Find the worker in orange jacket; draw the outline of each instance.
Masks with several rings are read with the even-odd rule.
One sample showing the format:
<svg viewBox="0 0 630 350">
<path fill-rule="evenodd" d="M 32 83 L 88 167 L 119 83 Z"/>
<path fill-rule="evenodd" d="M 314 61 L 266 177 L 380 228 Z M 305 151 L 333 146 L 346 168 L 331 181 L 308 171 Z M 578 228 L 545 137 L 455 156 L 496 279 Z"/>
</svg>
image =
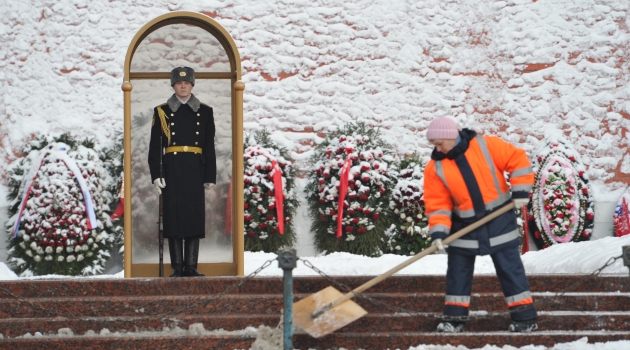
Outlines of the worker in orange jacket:
<svg viewBox="0 0 630 350">
<path fill-rule="evenodd" d="M 452 119 L 442 117 L 432 120 L 427 131 L 427 138 L 435 148 L 425 169 L 424 186 L 424 198 L 432 242 L 441 253 L 446 250 L 441 240 L 514 200 L 517 208 L 527 204 L 534 180 L 534 176 L 531 165 L 524 151 L 494 136 L 482 136 L 469 129 L 460 130 Z M 514 211 L 508 211 L 497 218 L 452 242 L 448 248 L 448 262 L 445 305 L 443 320 L 438 326 L 438 332 L 462 332 L 468 317 L 475 259 L 477 255 L 491 255 L 512 319 L 509 330 L 513 332 L 530 332 L 537 329 L 536 319 L 537 314 L 518 249 L 520 236 Z M 504 177 L 505 172 L 510 174 L 511 190 Z"/>
</svg>

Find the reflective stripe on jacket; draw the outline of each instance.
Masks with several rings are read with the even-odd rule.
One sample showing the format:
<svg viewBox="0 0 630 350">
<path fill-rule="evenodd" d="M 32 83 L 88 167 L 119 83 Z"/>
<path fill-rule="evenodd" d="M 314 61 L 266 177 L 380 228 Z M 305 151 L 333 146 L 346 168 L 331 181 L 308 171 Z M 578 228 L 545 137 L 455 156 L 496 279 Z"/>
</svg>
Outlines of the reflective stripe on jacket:
<svg viewBox="0 0 630 350">
<path fill-rule="evenodd" d="M 476 135 L 474 131 L 465 129 L 460 131 L 461 141 L 456 147 L 446 155 L 433 151 L 432 159 L 425 168 L 424 189 L 424 199 L 426 207 L 426 214 L 429 219 L 429 231 L 434 239 L 442 238 L 487 215 L 491 212 L 506 204 L 513 198 L 527 198 L 534 181 L 534 176 L 531 165 L 524 151 L 497 137 Z M 486 225 L 451 243 L 452 247 L 468 249 L 479 249 L 481 254 L 489 254 L 488 249 L 514 240 L 519 238 L 514 212 L 510 211 Z M 512 193 L 511 194 L 503 172 L 511 174 Z"/>
</svg>

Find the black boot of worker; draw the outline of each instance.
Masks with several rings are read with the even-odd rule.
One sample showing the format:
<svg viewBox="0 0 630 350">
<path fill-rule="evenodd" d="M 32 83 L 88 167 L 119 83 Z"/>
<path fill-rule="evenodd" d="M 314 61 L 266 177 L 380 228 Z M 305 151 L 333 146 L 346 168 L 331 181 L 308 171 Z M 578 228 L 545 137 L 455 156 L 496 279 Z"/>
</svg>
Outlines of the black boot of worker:
<svg viewBox="0 0 630 350">
<path fill-rule="evenodd" d="M 192 277 L 205 276 L 197 271 L 197 267 L 199 248 L 199 238 L 193 238 L 189 239 L 185 239 L 184 248 L 184 276 Z"/>
<path fill-rule="evenodd" d="M 437 331 L 441 333 L 462 333 L 466 322 L 446 321 L 440 323 L 437 328 Z"/>
<path fill-rule="evenodd" d="M 529 333 L 537 330 L 538 328 L 535 318 L 530 320 L 520 321 L 513 321 L 511 325 L 509 327 L 509 332 Z"/>
<path fill-rule="evenodd" d="M 168 241 L 170 257 L 171 261 L 171 265 L 173 272 L 169 277 L 183 277 L 183 240 L 180 238 L 169 238 Z"/>
</svg>

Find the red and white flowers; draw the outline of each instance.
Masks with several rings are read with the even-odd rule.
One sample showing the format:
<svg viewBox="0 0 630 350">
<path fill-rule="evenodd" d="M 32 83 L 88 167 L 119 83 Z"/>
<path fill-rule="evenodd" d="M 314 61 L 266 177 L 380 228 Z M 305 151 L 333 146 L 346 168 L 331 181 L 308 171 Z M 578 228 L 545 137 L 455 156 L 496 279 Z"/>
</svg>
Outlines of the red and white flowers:
<svg viewBox="0 0 630 350">
<path fill-rule="evenodd" d="M 594 217 L 593 204 L 584 165 L 580 162 L 578 154 L 563 141 L 555 139 L 549 139 L 546 146 L 538 152 L 534 164 L 536 172 L 536 178 L 528 213 L 529 228 L 539 249 L 555 244 L 591 239 Z"/>
<path fill-rule="evenodd" d="M 43 148 L 51 141 L 44 137 L 34 142 L 26 157 L 15 163 L 9 173 L 11 186 L 19 190 L 15 191 L 14 203 L 20 203 L 25 195 L 23 210 L 21 216 L 13 205 L 12 219 L 7 223 L 18 228 L 15 236 L 9 240 L 9 262 L 13 269 L 22 276 L 54 274 L 71 275 L 91 275 L 101 273 L 112 249 L 115 236 L 111 230 L 112 223 L 105 211 L 111 194 L 105 190 L 104 180 L 109 179 L 98 154 L 91 142 L 79 144 L 67 135 L 63 135 L 64 143 L 59 142 L 50 144 L 43 152 Z M 25 184 L 31 184 L 30 191 L 23 191 Z M 32 169 L 32 178 L 23 175 L 29 173 L 28 169 Z M 19 220 L 19 226 L 14 224 Z"/>
<path fill-rule="evenodd" d="M 392 192 L 389 206 L 396 218 L 393 224 L 385 231 L 388 238 L 387 252 L 400 255 L 414 255 L 430 245 L 430 238 L 428 230 L 428 221 L 426 216 L 424 216 L 425 206 L 422 198 L 423 194 L 423 174 L 424 168 L 419 158 L 416 156 L 401 161 L 397 182 Z"/>
<path fill-rule="evenodd" d="M 249 143 L 244 152 L 244 219 L 245 250 L 254 251 L 276 252 L 281 246 L 292 246 L 295 241 L 295 234 L 293 230 L 292 220 L 298 204 L 294 190 L 295 170 L 292 165 L 286 158 L 286 151 L 280 148 L 272 142 L 268 131 L 263 130 L 256 133 L 249 138 Z M 281 173 L 280 181 L 274 178 L 278 169 Z M 281 183 L 281 188 L 275 186 Z"/>
<path fill-rule="evenodd" d="M 307 187 L 307 194 L 313 223 L 312 228 L 316 235 L 315 242 L 318 249 L 323 252 L 341 251 L 372 256 L 382 254 L 384 241 L 384 232 L 388 225 L 388 219 L 384 212 L 389 206 L 389 192 L 396 176 L 395 172 L 390 171 L 390 166 L 394 160 L 387 145 L 381 141 L 377 131 L 369 128 L 363 123 L 348 125 L 341 130 L 333 133 L 314 150 L 313 167 L 309 174 L 310 181 Z"/>
</svg>

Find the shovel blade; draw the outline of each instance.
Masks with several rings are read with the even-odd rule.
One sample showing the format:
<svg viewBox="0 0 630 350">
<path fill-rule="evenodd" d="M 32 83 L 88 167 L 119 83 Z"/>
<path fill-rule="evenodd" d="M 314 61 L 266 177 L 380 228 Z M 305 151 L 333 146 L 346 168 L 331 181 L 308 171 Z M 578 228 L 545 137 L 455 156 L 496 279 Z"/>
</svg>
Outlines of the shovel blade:
<svg viewBox="0 0 630 350">
<path fill-rule="evenodd" d="M 344 295 L 333 287 L 330 286 L 322 290 L 293 304 L 293 324 L 303 330 L 316 339 L 333 332 L 358 319 L 367 314 L 367 311 L 351 300 L 346 301 L 326 311 L 314 319 L 311 315 L 318 309 L 333 302 Z"/>
</svg>

